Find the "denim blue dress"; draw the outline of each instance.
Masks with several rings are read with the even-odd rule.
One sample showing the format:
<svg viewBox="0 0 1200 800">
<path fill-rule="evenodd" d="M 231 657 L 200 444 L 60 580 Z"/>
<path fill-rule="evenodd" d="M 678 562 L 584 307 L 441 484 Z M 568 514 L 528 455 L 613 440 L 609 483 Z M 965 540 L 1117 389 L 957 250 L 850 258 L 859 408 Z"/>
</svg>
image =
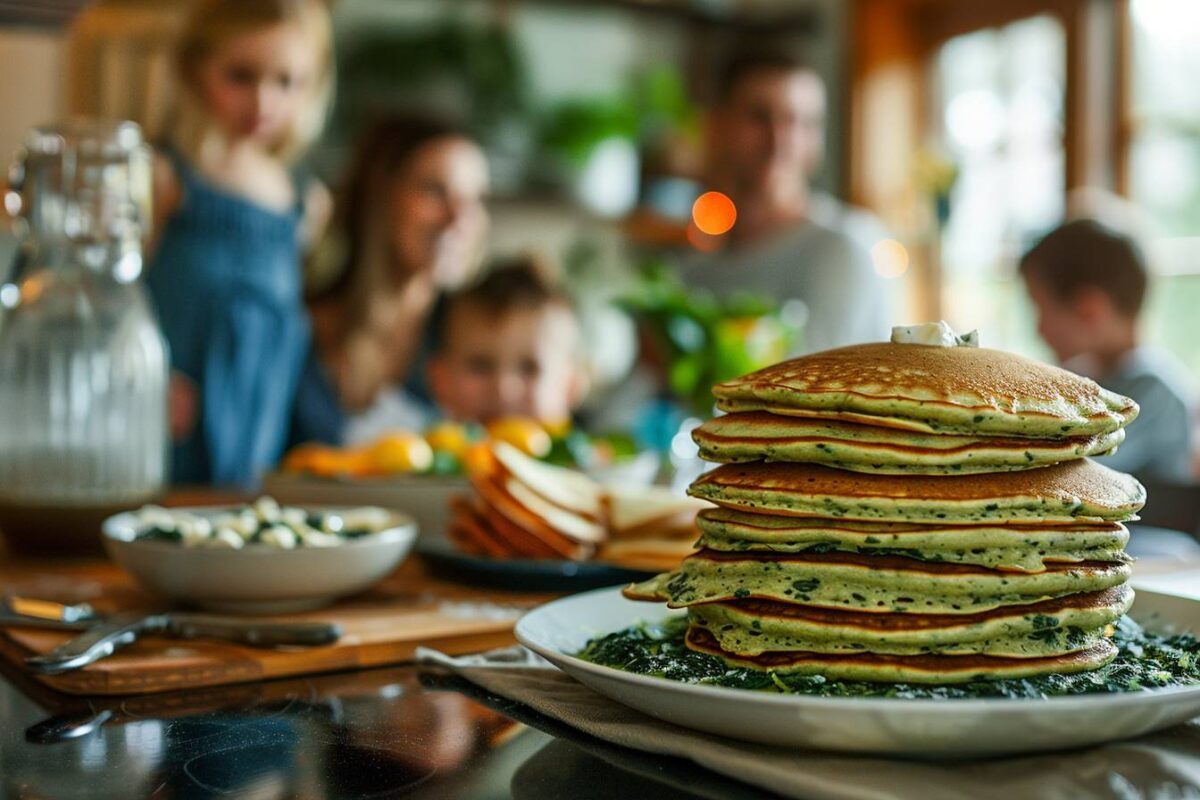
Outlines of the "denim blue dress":
<svg viewBox="0 0 1200 800">
<path fill-rule="evenodd" d="M 172 367 L 196 383 L 199 397 L 197 423 L 188 437 L 173 448 L 173 482 L 248 487 L 279 459 L 287 442 L 293 407 L 310 340 L 310 328 L 302 297 L 300 227 L 303 211 L 301 199 L 289 212 L 273 211 L 207 183 L 182 158 L 168 152 L 182 187 L 182 204 L 166 223 L 146 279 L 170 348 Z M 297 179 L 297 198 L 304 196 Z"/>
</svg>

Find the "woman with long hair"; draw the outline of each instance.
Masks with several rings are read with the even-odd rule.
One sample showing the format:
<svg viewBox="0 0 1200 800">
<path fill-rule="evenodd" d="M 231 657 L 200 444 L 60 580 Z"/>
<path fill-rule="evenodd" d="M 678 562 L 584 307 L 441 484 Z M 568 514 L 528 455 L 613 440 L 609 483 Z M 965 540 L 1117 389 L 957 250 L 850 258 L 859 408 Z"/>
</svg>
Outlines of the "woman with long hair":
<svg viewBox="0 0 1200 800">
<path fill-rule="evenodd" d="M 427 117 L 402 115 L 376 123 L 361 142 L 338 201 L 330 234 L 318 249 L 312 271 L 315 285 L 310 302 L 318 355 L 343 410 L 354 415 L 375 407 L 383 393 L 402 386 L 420 402 L 427 402 L 422 363 L 428 351 L 428 335 L 440 295 L 470 282 L 480 267 L 489 220 L 483 199 L 489 187 L 486 155 L 475 141 L 452 124 Z"/>
</svg>

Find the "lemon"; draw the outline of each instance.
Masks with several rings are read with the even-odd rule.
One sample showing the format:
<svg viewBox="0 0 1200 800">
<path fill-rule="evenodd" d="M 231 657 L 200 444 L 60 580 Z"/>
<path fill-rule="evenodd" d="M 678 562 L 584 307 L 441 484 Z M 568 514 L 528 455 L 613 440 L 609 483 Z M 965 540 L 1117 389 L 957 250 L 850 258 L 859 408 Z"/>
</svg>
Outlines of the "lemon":
<svg viewBox="0 0 1200 800">
<path fill-rule="evenodd" d="M 461 424 L 449 421 L 445 421 L 435 425 L 425 432 L 425 439 L 434 451 L 441 451 L 448 452 L 460 458 L 470 445 L 471 441 L 466 427 Z"/>
<path fill-rule="evenodd" d="M 433 465 L 433 449 L 423 436 L 407 431 L 394 431 L 381 437 L 364 452 L 371 471 L 383 474 L 425 472 Z"/>
<path fill-rule="evenodd" d="M 550 453 L 552 446 L 552 439 L 544 427 L 535 420 L 524 417 L 509 417 L 495 420 L 487 425 L 488 436 L 493 440 L 507 443 L 533 457 L 542 458 Z"/>
<path fill-rule="evenodd" d="M 558 421 L 547 420 L 543 420 L 542 424 L 545 430 L 554 438 L 562 438 L 567 436 L 572 431 L 573 423 L 570 417 L 566 417 Z"/>
</svg>

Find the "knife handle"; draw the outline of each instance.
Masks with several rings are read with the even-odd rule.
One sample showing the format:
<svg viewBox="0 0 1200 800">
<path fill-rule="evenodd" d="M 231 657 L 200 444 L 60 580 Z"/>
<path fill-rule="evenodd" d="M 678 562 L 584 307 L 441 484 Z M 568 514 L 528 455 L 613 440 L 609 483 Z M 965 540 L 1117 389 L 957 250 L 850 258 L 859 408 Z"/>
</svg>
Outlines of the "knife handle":
<svg viewBox="0 0 1200 800">
<path fill-rule="evenodd" d="M 270 621 L 256 622 L 199 614 L 179 614 L 170 615 L 169 631 L 172 635 L 183 638 L 211 638 L 259 647 L 296 646 L 316 646 L 332 644 L 340 638 L 342 631 L 338 624 L 319 622 L 283 623 Z"/>
</svg>

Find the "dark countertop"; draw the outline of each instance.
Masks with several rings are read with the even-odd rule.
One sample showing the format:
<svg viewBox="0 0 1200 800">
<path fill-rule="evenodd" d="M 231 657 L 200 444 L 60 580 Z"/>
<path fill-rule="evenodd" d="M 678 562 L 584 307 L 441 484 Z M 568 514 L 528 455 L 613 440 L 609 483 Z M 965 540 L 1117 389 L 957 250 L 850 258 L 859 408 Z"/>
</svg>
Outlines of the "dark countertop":
<svg viewBox="0 0 1200 800">
<path fill-rule="evenodd" d="M 0 678 L 0 798 L 73 798 L 337 798 L 341 800 L 376 798 L 629 798 L 750 798 L 764 795 L 684 762 L 614 747 L 569 730 L 512 702 L 485 695 L 458 679 L 420 673 L 417 667 L 406 666 L 109 701 L 90 707 L 87 700 L 58 695 L 11 673 Z M 52 716 L 88 718 L 97 710 L 111 709 L 116 716 L 91 735 L 54 744 L 26 742 L 26 729 Z"/>
</svg>

